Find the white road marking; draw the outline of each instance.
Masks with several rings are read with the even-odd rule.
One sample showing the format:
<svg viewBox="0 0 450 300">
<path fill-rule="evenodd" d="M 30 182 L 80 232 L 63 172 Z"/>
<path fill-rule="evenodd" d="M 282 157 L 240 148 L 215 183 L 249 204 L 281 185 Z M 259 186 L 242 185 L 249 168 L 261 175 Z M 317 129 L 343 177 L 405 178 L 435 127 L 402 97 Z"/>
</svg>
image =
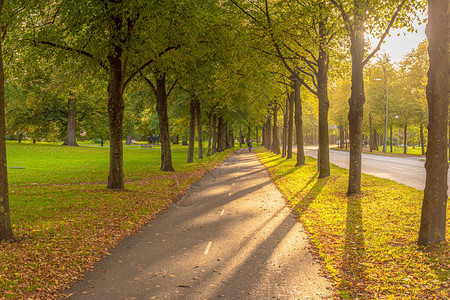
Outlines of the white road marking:
<svg viewBox="0 0 450 300">
<path fill-rule="evenodd" d="M 220 216 L 223 216 L 225 211 L 223 208 L 220 214 Z"/>
<path fill-rule="evenodd" d="M 212 241 L 209 241 L 204 253 L 204 255 L 207 255 L 209 251 L 212 244 Z"/>
<path fill-rule="evenodd" d="M 395 169 L 403 171 L 406 169 L 402 168 L 391 166 L 392 169 Z"/>
</svg>

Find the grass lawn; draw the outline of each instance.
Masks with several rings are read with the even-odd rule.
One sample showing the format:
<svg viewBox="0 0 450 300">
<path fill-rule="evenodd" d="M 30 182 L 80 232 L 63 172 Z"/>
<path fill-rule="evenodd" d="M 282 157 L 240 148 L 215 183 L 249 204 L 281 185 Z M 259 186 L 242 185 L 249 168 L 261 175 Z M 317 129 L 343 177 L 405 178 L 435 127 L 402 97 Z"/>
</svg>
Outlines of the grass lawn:
<svg viewBox="0 0 450 300">
<path fill-rule="evenodd" d="M 160 150 L 137 147 L 124 146 L 125 191 L 113 191 L 105 189 L 109 168 L 109 147 L 66 147 L 48 144 L 20 144 L 11 141 L 7 145 L 8 167 L 10 190 L 11 222 L 17 240 L 13 242 L 0 242 L 0 299 L 49 299 L 56 298 L 59 292 L 69 286 L 87 269 L 123 238 L 132 234 L 140 227 L 169 205 L 187 190 L 189 186 L 207 171 L 213 168 L 234 150 L 229 150 L 206 158 L 202 160 L 194 159 L 194 163 L 186 165 L 187 153 L 187 146 L 176 146 L 173 152 L 173 162 L 176 172 L 160 172 Z M 26 169 L 11 169 L 11 167 L 23 167 Z"/>
<path fill-rule="evenodd" d="M 332 165 L 330 177 L 323 179 L 318 179 L 316 160 L 307 156 L 305 166 L 295 167 L 296 159 L 286 160 L 267 151 L 258 153 L 259 158 L 267 167 L 273 179 L 299 217 L 309 235 L 312 244 L 325 269 L 326 273 L 333 281 L 340 297 L 347 299 L 448 299 L 450 295 L 450 247 L 448 243 L 422 249 L 416 245 L 419 227 L 421 206 L 423 192 L 392 181 L 362 174 L 362 195 L 347 197 L 346 192 L 349 171 Z M 447 222 L 447 233 L 450 233 L 450 222 Z M 450 206 L 446 214 L 450 215 Z"/>
</svg>

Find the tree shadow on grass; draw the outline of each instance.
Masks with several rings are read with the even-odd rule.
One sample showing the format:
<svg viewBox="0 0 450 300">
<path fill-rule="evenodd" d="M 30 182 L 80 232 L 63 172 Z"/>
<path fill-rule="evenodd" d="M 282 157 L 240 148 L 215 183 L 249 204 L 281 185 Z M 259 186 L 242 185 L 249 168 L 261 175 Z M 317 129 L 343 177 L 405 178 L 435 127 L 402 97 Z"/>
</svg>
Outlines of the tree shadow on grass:
<svg viewBox="0 0 450 300">
<path fill-rule="evenodd" d="M 329 178 L 318 179 L 317 178 L 319 174 L 320 173 L 316 172 L 300 191 L 295 195 L 295 198 L 298 198 L 305 189 L 310 185 L 317 179 L 317 180 L 315 184 L 311 187 L 307 194 L 303 196 L 300 202 L 295 206 L 300 214 L 304 213 L 309 207 L 311 203 L 315 200 L 322 190 L 327 183 Z"/>
<path fill-rule="evenodd" d="M 363 264 L 366 250 L 365 247 L 365 241 L 363 223 L 362 218 L 363 218 L 361 202 L 361 195 L 353 195 L 347 197 L 347 215 L 344 248 L 342 267 L 343 275 L 346 281 L 343 289 L 351 293 L 350 298 L 357 298 L 364 297 L 364 292 L 361 288 L 364 286 L 365 276 L 364 272 L 365 268 Z"/>
</svg>

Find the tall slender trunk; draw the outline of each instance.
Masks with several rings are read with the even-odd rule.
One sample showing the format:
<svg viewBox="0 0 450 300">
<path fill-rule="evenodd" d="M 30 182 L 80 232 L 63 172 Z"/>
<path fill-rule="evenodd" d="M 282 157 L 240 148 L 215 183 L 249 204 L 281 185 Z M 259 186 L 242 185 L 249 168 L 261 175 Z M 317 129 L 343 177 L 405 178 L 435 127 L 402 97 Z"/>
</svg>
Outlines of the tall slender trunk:
<svg viewBox="0 0 450 300">
<path fill-rule="evenodd" d="M 122 143 L 123 131 L 122 126 L 123 122 L 124 106 L 125 108 L 123 97 L 123 86 L 124 76 L 122 68 L 122 49 L 116 45 L 115 50 L 115 54 L 108 56 L 108 60 L 110 68 L 109 72 L 108 93 L 108 113 L 110 136 L 110 165 L 107 188 L 112 189 L 124 189 L 123 157 L 123 141 Z"/>
<path fill-rule="evenodd" d="M 393 150 L 393 127 L 391 123 L 390 128 L 390 151 L 392 154 Z"/>
<path fill-rule="evenodd" d="M 378 144 L 379 146 L 378 139 L 379 136 L 376 129 L 374 129 L 373 132 L 374 132 L 373 137 L 373 143 L 374 143 L 373 147 L 377 152 L 378 150 Z"/>
<path fill-rule="evenodd" d="M 285 158 L 287 154 L 287 129 L 288 119 L 287 112 L 288 102 L 288 98 L 286 98 L 285 104 L 285 108 L 283 116 L 283 123 L 282 142 L 282 157 Z"/>
<path fill-rule="evenodd" d="M 196 110 L 197 125 L 198 143 L 198 159 L 203 159 L 203 135 L 202 126 L 201 107 L 201 102 L 199 101 L 197 101 Z"/>
<path fill-rule="evenodd" d="M 280 150 L 279 137 L 277 120 L 278 118 L 278 108 L 276 104 L 273 111 L 273 141 L 271 151 L 275 153 L 276 154 L 280 154 Z"/>
<path fill-rule="evenodd" d="M 319 105 L 319 115 L 318 119 L 319 127 L 319 137 L 318 141 L 319 147 L 318 160 L 319 178 L 323 178 L 330 175 L 329 146 L 328 117 L 329 104 L 328 93 L 328 79 L 327 75 L 328 71 L 328 54 L 326 47 L 327 34 L 325 28 L 325 20 L 321 20 L 319 23 L 319 36 L 320 40 L 319 47 L 319 54 L 317 62 L 318 66 L 317 81 L 317 93 Z M 323 1 L 319 5 L 323 6 Z"/>
<path fill-rule="evenodd" d="M 195 119 L 197 102 L 194 96 L 191 97 L 190 106 L 190 118 L 189 137 L 189 141 L 188 152 L 187 163 L 192 163 L 193 161 L 194 153 L 195 133 Z"/>
<path fill-rule="evenodd" d="M 8 188 L 7 166 L 6 145 L 5 104 L 4 81 L 5 83 L 3 64 L 2 46 L 3 40 L 0 40 L 0 167 L 0 236 L 0 240 L 9 240 L 13 238 L 13 234 L 10 219 L 9 195 Z M 2 15 L 3 0 L 0 0 L 0 20 Z"/>
<path fill-rule="evenodd" d="M 349 114 L 348 112 L 349 126 L 350 152 L 348 189 L 347 194 L 359 194 L 361 190 L 361 156 L 362 146 L 361 142 L 363 114 L 363 108 L 365 101 L 363 74 L 364 39 L 364 16 L 360 15 L 355 15 L 355 26 L 352 34 L 351 41 L 352 71 L 352 87 L 351 96 L 349 100 Z"/>
<path fill-rule="evenodd" d="M 258 147 L 259 145 L 259 129 L 257 125 L 255 128 L 256 136 L 256 141 Z"/>
<path fill-rule="evenodd" d="M 225 121 L 222 116 L 220 116 L 218 122 L 218 134 L 217 141 L 218 139 L 217 148 L 217 152 L 222 152 L 225 150 L 226 144 L 226 140 L 227 130 Z"/>
<path fill-rule="evenodd" d="M 427 152 L 427 158 L 425 163 L 426 173 L 426 181 L 422 209 L 418 243 L 422 245 L 436 244 L 446 240 L 446 223 L 448 178 L 448 162 L 447 157 L 448 139 L 447 135 L 449 100 L 449 75 L 450 65 L 449 61 L 450 29 L 450 5 L 448 0 L 429 0 L 428 5 L 428 23 L 426 31 L 429 43 L 428 50 L 430 65 L 428 73 L 428 82 L 426 90 L 429 113 Z"/>
<path fill-rule="evenodd" d="M 251 139 L 251 129 L 250 125 L 248 125 L 247 140 L 248 141 L 252 140 Z"/>
<path fill-rule="evenodd" d="M 169 123 L 167 98 L 166 85 L 166 77 L 164 73 L 158 73 L 157 71 L 156 76 L 156 92 L 157 104 L 156 108 L 158 116 L 160 132 L 161 154 L 161 164 L 160 171 L 174 171 L 172 160 L 170 137 Z"/>
<path fill-rule="evenodd" d="M 424 138 L 423 127 L 423 123 L 420 123 L 420 138 L 421 150 L 421 154 L 424 155 L 425 155 Z"/>
<path fill-rule="evenodd" d="M 239 147 L 242 147 L 243 142 L 244 144 L 243 140 L 243 136 L 242 132 L 241 125 L 239 125 Z"/>
<path fill-rule="evenodd" d="M 68 102 L 68 119 L 67 130 L 66 139 L 64 143 L 64 145 L 71 146 L 78 146 L 77 142 L 76 141 L 76 118 L 77 114 L 76 99 L 75 93 L 73 91 L 69 91 Z"/>
<path fill-rule="evenodd" d="M 213 114 L 213 137 L 212 150 L 212 154 L 215 154 L 217 151 L 217 144 L 218 140 L 217 131 L 217 119 L 216 114 Z"/>
<path fill-rule="evenodd" d="M 407 126 L 408 128 L 407 122 L 404 126 L 404 154 L 407 154 Z"/>
<path fill-rule="evenodd" d="M 228 123 L 229 122 L 225 122 L 225 149 L 231 148 L 230 147 L 230 135 Z"/>
<path fill-rule="evenodd" d="M 266 147 L 269 151 L 271 150 L 272 142 L 272 133 L 271 118 L 270 115 L 267 121 L 267 128 L 266 132 L 267 136 L 267 143 Z"/>
<path fill-rule="evenodd" d="M 207 156 L 209 156 L 211 155 L 212 141 L 212 113 L 209 113 L 208 116 L 208 145 Z"/>
<path fill-rule="evenodd" d="M 305 164 L 305 159 L 303 143 L 303 137 L 302 114 L 302 106 L 300 94 L 300 83 L 298 80 L 294 80 L 294 91 L 295 113 L 295 123 L 296 131 L 297 153 L 297 161 L 296 166 L 300 166 L 304 164 Z"/>
<path fill-rule="evenodd" d="M 294 114 L 294 92 L 292 92 L 289 97 L 288 112 L 288 128 L 287 139 L 288 137 L 287 144 L 287 159 L 291 159 L 292 158 L 293 138 L 293 134 Z"/>
<path fill-rule="evenodd" d="M 339 147 L 340 149 L 344 149 L 345 135 L 344 129 L 344 125 L 342 124 L 340 124 L 339 127 L 340 143 Z"/>
<path fill-rule="evenodd" d="M 373 130 L 372 125 L 372 116 L 370 112 L 369 114 L 369 129 L 370 133 L 369 140 L 369 151 L 372 152 L 373 152 L 374 144 Z"/>
</svg>

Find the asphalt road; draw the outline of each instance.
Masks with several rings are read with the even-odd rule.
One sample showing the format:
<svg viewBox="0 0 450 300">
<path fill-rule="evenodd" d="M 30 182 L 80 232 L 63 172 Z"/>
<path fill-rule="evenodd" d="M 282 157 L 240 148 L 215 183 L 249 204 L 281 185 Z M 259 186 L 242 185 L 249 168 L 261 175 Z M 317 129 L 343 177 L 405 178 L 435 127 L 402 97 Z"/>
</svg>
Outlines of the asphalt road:
<svg viewBox="0 0 450 300">
<path fill-rule="evenodd" d="M 222 165 L 206 175 L 192 186 L 187 194 L 165 212 L 159 215 L 136 235 L 122 241 L 119 246 L 97 264 L 93 271 L 87 272 L 83 280 L 78 282 L 65 293 L 69 299 L 249 299 L 330 299 L 332 292 L 331 284 L 321 275 L 320 266 L 311 254 L 307 236 L 267 173 L 254 154 L 242 149 L 228 158 Z"/>
<path fill-rule="evenodd" d="M 362 153 L 362 173 L 392 180 L 420 190 L 423 190 L 425 186 L 425 172 L 424 161 L 421 161 L 422 157 L 416 157 L 412 156 L 408 157 L 394 157 Z M 346 151 L 330 150 L 330 162 L 340 167 L 348 169 L 349 167 L 349 152 Z M 305 147 L 305 155 L 317 158 L 317 147 Z"/>
</svg>

